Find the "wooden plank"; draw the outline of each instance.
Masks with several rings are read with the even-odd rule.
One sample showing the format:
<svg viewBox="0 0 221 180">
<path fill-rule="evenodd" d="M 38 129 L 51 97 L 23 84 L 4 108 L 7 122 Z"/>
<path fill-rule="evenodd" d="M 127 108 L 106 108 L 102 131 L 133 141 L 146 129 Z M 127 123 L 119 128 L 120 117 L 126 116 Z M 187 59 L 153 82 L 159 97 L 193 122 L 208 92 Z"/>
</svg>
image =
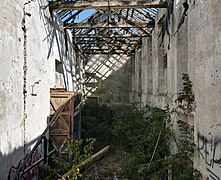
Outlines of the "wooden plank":
<svg viewBox="0 0 221 180">
<path fill-rule="evenodd" d="M 94 154 L 90 157 L 81 162 L 79 162 L 81 163 L 76 166 L 76 168 L 81 172 L 85 170 L 102 157 L 108 153 L 110 149 L 110 145 L 109 145 L 105 147 L 96 153 Z M 62 176 L 61 180 L 62 179 L 63 180 L 70 179 L 70 176 L 72 172 L 70 171 L 66 173 Z"/>
<path fill-rule="evenodd" d="M 50 135 L 53 136 L 64 136 L 65 134 L 65 136 L 69 135 L 69 130 L 59 129 L 54 129 L 50 131 Z"/>
<path fill-rule="evenodd" d="M 84 10 L 79 10 L 81 11 L 78 11 L 74 14 L 72 15 L 64 21 L 64 24 L 71 20 L 72 20 Z"/>
<path fill-rule="evenodd" d="M 64 144 L 66 137 L 68 137 L 68 135 L 57 135 L 55 136 L 50 136 L 50 138 L 55 146 L 60 152 L 61 149 L 63 144 Z"/>
<path fill-rule="evenodd" d="M 89 1 L 91 2 L 85 1 L 79 1 L 59 2 L 60 1 L 52 2 L 54 1 L 49 2 L 49 9 L 52 10 L 76 10 L 95 9 L 113 9 L 132 8 L 166 8 L 168 3 L 167 4 L 167 0 L 153 0 L 149 1 L 141 0 L 133 0 L 135 1 L 130 0 L 126 0 L 122 1 L 123 0 L 113 1 L 106 1 L 102 0 L 100 1 L 96 0 L 98 1 Z"/>
<path fill-rule="evenodd" d="M 107 50 L 126 50 L 127 48 L 117 46 L 113 47 L 109 47 L 105 46 L 101 47 L 97 46 L 86 46 L 82 47 L 82 50 L 100 50 L 98 51 Z"/>
<path fill-rule="evenodd" d="M 122 18 L 124 21 L 133 26 L 137 24 L 136 23 L 130 20 L 129 20 L 127 16 L 126 17 L 121 14 L 120 14 L 116 12 L 112 12 L 115 14 L 120 18 Z M 137 27 L 145 34 L 149 33 L 141 27 Z M 153 22 L 152 22 L 153 24 L 155 23 Z"/>
<path fill-rule="evenodd" d="M 58 92 L 55 91 L 51 92 L 51 105 L 53 106 L 53 110 L 55 111 L 61 106 L 65 103 L 66 104 L 65 107 L 62 112 L 59 113 L 55 123 L 54 124 L 51 129 L 49 135 L 50 133 L 50 136 L 57 148 L 60 149 L 62 144 L 64 143 L 66 137 L 70 137 L 70 130 L 69 126 L 70 124 L 69 120 L 70 108 L 70 100 L 73 95 L 73 93 L 67 92 Z M 51 113 L 53 113 L 52 111 Z"/>
<path fill-rule="evenodd" d="M 84 54 L 89 55 L 95 55 L 96 54 L 103 55 L 101 54 L 106 55 L 108 54 L 113 55 L 126 55 L 130 56 L 131 55 L 135 53 L 133 53 L 127 52 L 129 53 L 123 52 L 84 52 Z"/>
<path fill-rule="evenodd" d="M 151 37 L 151 35 L 149 34 L 120 34 L 116 35 L 112 34 L 108 36 L 107 34 L 77 34 L 73 37 L 78 38 L 134 38 L 147 37 Z"/>
<path fill-rule="evenodd" d="M 68 111 L 63 111 L 65 112 L 61 112 L 60 115 L 70 115 L 70 112 Z"/>
<path fill-rule="evenodd" d="M 104 28 L 154 28 L 155 23 L 141 22 L 134 22 L 134 24 L 129 24 L 125 22 L 117 22 L 115 23 L 104 23 L 88 24 L 80 24 L 76 23 L 74 24 L 70 24 L 64 27 L 64 28 L 69 29 L 87 29 Z"/>
<path fill-rule="evenodd" d="M 60 106 L 64 106 L 62 110 L 57 116 L 54 123 L 51 128 L 49 132 L 50 137 L 57 149 L 61 151 L 65 150 L 66 148 L 67 147 L 62 147 L 65 143 L 65 141 L 66 137 L 73 138 L 74 128 L 73 126 L 74 116 L 75 109 L 78 104 L 74 105 L 75 99 L 75 97 L 77 97 L 81 96 L 81 93 L 70 92 L 58 91 L 53 91 L 52 89 L 51 94 L 51 114 L 56 113 L 57 109 L 61 108 L 60 107 Z"/>
<path fill-rule="evenodd" d="M 57 92 L 65 92 L 65 88 L 50 88 L 50 93 Z"/>
<path fill-rule="evenodd" d="M 81 102 L 79 103 L 78 104 L 75 108 L 75 111 L 79 110 L 81 108 L 82 104 Z"/>
<path fill-rule="evenodd" d="M 68 95 L 66 96 L 72 95 L 72 96 L 80 94 L 79 92 L 64 91 L 64 89 L 63 88 L 60 88 L 56 89 L 50 89 L 50 92 L 52 96 L 57 95 L 57 96 L 64 95 Z"/>
<path fill-rule="evenodd" d="M 63 114 L 60 114 L 59 118 L 61 123 L 62 122 L 63 124 L 62 125 L 64 125 L 67 129 L 69 129 L 69 124 L 71 123 L 63 115 Z M 58 122 L 59 120 L 57 120 Z M 65 123 L 65 125 L 64 124 Z M 58 125 L 58 126 L 60 126 Z M 54 125 L 55 126 L 55 125 Z M 66 126 L 65 125 L 66 125 Z"/>
<path fill-rule="evenodd" d="M 70 99 L 72 95 L 73 96 L 78 95 L 75 93 L 68 93 L 60 92 L 59 95 L 56 91 L 56 93 L 51 93 L 51 98 L 67 98 L 67 101 L 69 97 Z"/>
<path fill-rule="evenodd" d="M 59 136 L 65 136 L 62 141 L 66 139 L 64 138 L 69 136 L 69 131 L 64 133 L 60 132 L 56 133 L 54 132 L 50 132 L 52 137 L 54 137 L 55 142 L 57 138 Z M 56 146 L 58 144 L 56 141 Z M 59 148 L 60 148 L 60 147 L 59 146 Z"/>
<path fill-rule="evenodd" d="M 50 114 L 53 115 L 53 114 L 60 106 L 64 105 L 64 110 L 66 108 L 66 104 L 64 104 L 68 101 L 61 101 L 61 98 L 59 102 L 55 102 L 57 101 L 55 99 L 51 99 L 50 102 L 51 107 L 51 111 Z"/>
<path fill-rule="evenodd" d="M 74 102 L 75 96 L 74 96 L 70 99 L 69 106 L 70 106 L 69 113 L 69 123 L 70 121 L 69 126 L 69 136 L 71 139 L 73 132 L 74 134 L 73 130 L 74 132 L 73 123 L 74 119 L 73 115 L 75 111 L 74 106 Z"/>
<path fill-rule="evenodd" d="M 74 117 L 77 115 L 82 111 L 80 110 L 78 110 L 74 112 Z"/>
<path fill-rule="evenodd" d="M 139 42 L 137 41 L 124 42 L 116 41 L 112 42 L 104 41 L 94 40 L 96 41 L 87 40 L 89 41 L 83 40 L 79 40 L 81 41 L 76 42 L 76 44 L 88 44 L 95 45 L 99 44 L 108 45 L 106 44 L 113 45 L 120 45 L 126 43 L 126 44 L 135 45 Z"/>
</svg>

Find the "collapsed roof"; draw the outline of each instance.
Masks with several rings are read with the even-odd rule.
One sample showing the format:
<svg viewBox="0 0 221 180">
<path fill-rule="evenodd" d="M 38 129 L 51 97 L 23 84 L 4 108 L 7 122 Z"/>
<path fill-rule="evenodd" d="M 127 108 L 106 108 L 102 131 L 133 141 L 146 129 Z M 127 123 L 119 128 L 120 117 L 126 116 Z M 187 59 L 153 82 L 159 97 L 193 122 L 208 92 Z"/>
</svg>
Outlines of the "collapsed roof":
<svg viewBox="0 0 221 180">
<path fill-rule="evenodd" d="M 155 18 L 158 8 L 167 8 L 167 1 L 165 0 L 108 0 L 99 1 L 93 0 L 58 0 L 56 1 L 50 1 L 49 4 L 50 9 L 55 11 L 62 21 L 65 29 L 71 29 L 73 37 L 73 43 L 79 47 L 80 47 L 82 53 L 86 55 L 91 54 L 112 54 L 129 55 L 133 54 L 136 47 L 141 41 L 142 37 L 150 36 L 155 24 Z M 89 15 L 86 19 L 82 19 L 80 22 L 76 22 L 76 17 L 87 9 L 93 9 L 96 11 L 91 15 Z"/>
</svg>

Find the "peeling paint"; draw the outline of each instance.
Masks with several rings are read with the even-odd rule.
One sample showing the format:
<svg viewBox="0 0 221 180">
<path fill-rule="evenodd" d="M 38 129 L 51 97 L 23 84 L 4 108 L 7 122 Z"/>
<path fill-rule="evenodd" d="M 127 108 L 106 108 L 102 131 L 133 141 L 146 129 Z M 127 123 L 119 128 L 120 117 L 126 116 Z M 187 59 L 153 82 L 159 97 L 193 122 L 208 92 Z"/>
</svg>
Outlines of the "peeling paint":
<svg viewBox="0 0 221 180">
<path fill-rule="evenodd" d="M 0 58 L 2 62 L 0 80 L 0 98 L 1 102 L 0 109 L 0 160 L 1 164 L 0 173 L 0 179 L 6 179 L 11 166 L 17 164 L 20 160 L 23 161 L 25 156 L 32 147 L 36 139 L 42 132 L 47 124 L 47 117 L 50 112 L 50 87 L 55 87 L 54 75 L 55 77 L 55 58 L 68 65 L 64 71 L 65 80 L 68 79 L 67 90 L 72 90 L 76 83 L 71 81 L 71 77 L 75 77 L 75 67 L 73 64 L 73 70 L 69 72 L 71 63 L 65 61 L 72 61 L 74 65 L 76 63 L 75 56 L 73 59 L 74 49 L 68 50 L 68 57 L 65 56 L 63 36 L 63 30 L 56 16 L 52 18 L 48 8 L 45 9 L 41 8 L 47 5 L 47 1 L 38 1 L 34 2 L 29 0 L 13 2 L 7 2 L 3 0 L 3 9 L 0 13 L 2 17 L 0 33 Z M 31 96 L 31 85 L 41 80 L 40 84 L 35 86 L 33 93 L 38 96 Z M 4 13 L 7 18 L 8 22 L 3 19 Z M 53 24 L 51 19 L 54 20 Z"/>
</svg>

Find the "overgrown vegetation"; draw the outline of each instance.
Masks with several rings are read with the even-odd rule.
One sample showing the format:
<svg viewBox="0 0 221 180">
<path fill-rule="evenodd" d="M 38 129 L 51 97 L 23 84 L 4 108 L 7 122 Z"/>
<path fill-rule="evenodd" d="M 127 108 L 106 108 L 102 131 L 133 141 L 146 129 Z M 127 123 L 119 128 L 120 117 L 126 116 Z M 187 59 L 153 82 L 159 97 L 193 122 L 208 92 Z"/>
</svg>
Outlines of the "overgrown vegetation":
<svg viewBox="0 0 221 180">
<path fill-rule="evenodd" d="M 96 139 L 95 148 L 94 146 L 95 150 L 93 151 L 96 151 L 111 143 L 113 141 L 112 130 L 111 126 L 112 128 L 113 119 L 112 121 L 114 111 L 105 105 L 99 105 L 98 103 L 94 102 L 87 102 L 82 109 L 82 127 L 81 132 L 83 140 L 84 139 L 88 138 L 92 138 Z"/>
<path fill-rule="evenodd" d="M 176 141 L 177 153 L 171 156 L 171 159 L 168 161 L 171 161 L 171 165 L 173 174 L 173 179 L 176 180 L 186 180 L 190 179 L 197 180 L 201 178 L 202 177 L 201 173 L 197 170 L 193 168 L 193 164 L 192 160 L 196 147 L 194 143 L 193 128 L 193 126 L 191 126 L 187 123 L 182 121 L 183 120 L 178 120 L 178 126 L 180 135 L 178 140 L 177 142 L 174 138 L 174 141 Z"/>
<path fill-rule="evenodd" d="M 193 140 L 193 127 L 182 121 L 178 121 L 180 134 L 180 137 L 177 141 L 171 131 L 170 122 L 170 117 L 171 113 L 168 108 L 164 110 L 154 107 L 145 107 L 141 109 L 135 104 L 126 106 L 114 111 L 107 107 L 99 104 L 89 103 L 85 107 L 83 117 L 86 117 L 87 121 L 83 120 L 84 131 L 86 132 L 89 127 L 88 135 L 101 140 L 103 145 L 112 144 L 112 153 L 120 154 L 121 169 L 119 170 L 122 177 L 129 179 L 163 179 L 168 177 L 168 170 L 171 170 L 173 178 L 179 180 L 199 179 L 202 174 L 193 168 L 192 161 L 191 159 L 195 150 L 195 146 Z M 171 155 L 170 149 L 172 145 L 177 149 L 177 153 Z M 113 170 L 117 172 L 118 168 Z M 174 143 L 170 143 L 172 139 Z M 88 121 L 92 119 L 95 121 Z"/>
<path fill-rule="evenodd" d="M 174 140 L 175 144 L 170 144 L 171 140 L 174 136 L 170 130 L 168 125 L 170 124 L 170 113 L 168 109 L 164 110 L 157 108 L 146 107 L 140 110 L 134 105 L 127 108 L 115 117 L 114 126 L 114 134 L 127 154 L 126 160 L 127 160 L 126 172 L 127 178 L 138 179 L 155 179 L 166 178 L 168 175 L 168 169 L 172 170 L 173 178 L 178 180 L 199 179 L 200 174 L 197 170 L 193 169 L 191 158 L 193 155 L 195 148 L 193 140 L 193 127 L 182 121 L 178 121 L 179 125 L 180 137 L 178 140 Z M 169 151 L 170 146 L 176 146 L 178 152 L 172 156 Z"/>
<path fill-rule="evenodd" d="M 146 107 L 142 109 L 138 109 L 136 105 L 132 105 L 125 108 L 115 116 L 114 120 L 113 133 L 116 139 L 117 145 L 122 148 L 126 155 L 125 158 L 126 164 L 125 171 L 125 175 L 127 178 L 138 179 L 158 177 L 162 177 L 167 175 L 166 169 L 163 168 L 163 164 L 159 161 L 155 163 L 151 162 L 151 159 L 154 154 L 154 159 L 162 160 L 162 158 L 169 156 L 169 146 L 168 142 L 169 138 L 166 126 L 166 122 L 168 119 L 168 115 L 166 110 L 161 110 L 157 108 Z M 157 166 L 158 171 L 154 170 Z"/>
<path fill-rule="evenodd" d="M 193 93 L 192 86 L 192 82 L 191 82 L 188 74 L 183 73 L 182 76 L 183 83 L 183 87 L 182 91 L 178 93 L 178 97 L 177 97 L 176 101 L 178 105 L 178 108 L 182 109 L 185 113 L 190 113 L 194 111 L 195 109 L 195 97 Z"/>
<path fill-rule="evenodd" d="M 171 125 L 170 118 L 172 113 L 167 106 L 164 110 L 154 107 L 147 106 L 142 108 L 137 104 L 127 105 L 117 108 L 111 108 L 105 105 L 100 105 L 95 102 L 87 102 L 83 108 L 82 113 L 82 139 L 93 138 L 86 141 L 80 140 L 75 142 L 69 141 L 69 149 L 72 161 L 65 162 L 57 155 L 52 156 L 49 163 L 50 165 L 44 175 L 44 179 L 57 179 L 63 174 L 69 172 L 70 179 L 87 179 L 94 176 L 89 171 L 83 177 L 76 166 L 82 161 L 98 150 L 109 144 L 111 145 L 111 152 L 107 159 L 103 159 L 102 163 L 96 163 L 96 169 L 105 169 L 95 173 L 101 179 L 113 178 L 113 173 L 117 174 L 122 179 L 143 179 L 148 180 L 167 179 L 171 171 L 173 180 L 199 180 L 201 176 L 200 172 L 193 168 L 192 159 L 195 149 L 195 145 L 193 139 L 193 127 L 187 123 L 180 120 L 178 121 L 179 137 L 177 140 L 171 130 Z M 109 166 L 111 163 L 114 163 L 118 165 Z M 176 149 L 172 154 L 170 149 Z M 92 148 L 94 144 L 95 149 Z M 96 138 L 96 144 L 94 140 Z"/>
<path fill-rule="evenodd" d="M 82 140 L 82 139 L 74 141 L 69 139 L 67 139 L 67 144 L 69 155 L 70 156 L 68 161 L 63 157 L 61 157 L 61 155 L 57 153 L 53 154 L 49 159 L 49 162 L 47 168 L 42 170 L 40 175 L 40 179 L 45 180 L 49 180 L 62 178 L 62 176 L 68 172 L 68 178 L 71 179 L 82 179 L 86 178 L 81 174 L 80 175 L 80 171 L 77 166 L 77 165 L 84 160 L 92 155 L 93 145 L 95 141 L 96 140 L 91 138 L 89 139 Z"/>
</svg>

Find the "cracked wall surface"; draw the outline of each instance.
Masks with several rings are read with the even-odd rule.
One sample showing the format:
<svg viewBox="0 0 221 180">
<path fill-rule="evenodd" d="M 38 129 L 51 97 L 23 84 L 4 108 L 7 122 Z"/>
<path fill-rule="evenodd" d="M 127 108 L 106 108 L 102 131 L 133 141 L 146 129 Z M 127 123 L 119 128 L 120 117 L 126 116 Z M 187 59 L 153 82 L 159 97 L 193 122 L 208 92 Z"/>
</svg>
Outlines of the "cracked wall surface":
<svg viewBox="0 0 221 180">
<path fill-rule="evenodd" d="M 181 119 L 194 126 L 194 138 L 197 149 L 194 159 L 194 167 L 201 171 L 205 180 L 206 178 L 219 180 L 221 176 L 221 168 L 220 164 L 221 158 L 221 98 L 221 61 L 221 48 L 220 44 L 221 40 L 221 23 L 220 18 L 221 14 L 220 10 L 221 6 L 220 1 L 206 1 L 197 0 L 193 1 L 188 1 L 189 5 L 189 9 L 184 22 L 177 33 L 177 34 L 170 36 L 170 42 L 168 35 L 165 36 L 163 44 L 160 46 L 161 39 L 158 38 L 162 23 L 158 22 L 166 11 L 160 9 L 157 16 L 156 26 L 152 34 L 152 41 L 149 41 L 149 46 L 146 42 L 147 38 L 143 39 L 141 51 L 136 51 L 135 58 L 135 62 L 143 64 L 142 68 L 135 71 L 133 77 L 135 79 L 140 76 L 139 80 L 135 80 L 132 84 L 134 89 L 140 93 L 140 100 L 137 96 L 137 101 L 141 101 L 142 104 L 147 104 L 163 108 L 168 104 L 171 109 L 178 107 L 175 103 L 176 95 L 183 89 L 182 73 L 188 73 L 193 86 L 193 91 L 195 95 L 196 109 L 191 113 L 179 112 L 179 116 L 172 118 L 174 125 L 174 131 L 177 132 L 177 127 L 176 120 Z M 170 34 L 175 34 L 184 9 L 181 1 L 176 0 L 174 6 L 173 13 L 171 17 L 169 28 Z M 151 59 L 146 55 L 149 50 L 152 44 L 152 55 Z M 167 63 L 162 63 L 165 59 Z M 170 49 L 167 48 L 169 43 Z M 166 55 L 166 59 L 162 58 Z M 145 65 L 147 62 L 148 66 Z M 162 83 L 164 87 L 162 88 Z"/>
<path fill-rule="evenodd" d="M 0 172 L 0 179 L 6 179 L 9 170 L 12 165 L 17 166 L 20 160 L 22 160 L 34 144 L 39 135 L 43 132 L 47 124 L 47 118 L 49 114 L 50 96 L 50 88 L 62 87 L 70 91 L 82 91 L 83 75 L 83 60 L 79 59 L 77 72 L 76 67 L 76 56 L 69 34 L 67 39 L 68 49 L 66 49 L 64 37 L 64 31 L 61 27 L 61 24 L 55 16 L 52 18 L 47 8 L 45 8 L 47 4 L 47 0 L 20 1 L 16 0 L 10 1 L 2 0 L 2 8 L 0 22 L 0 59 L 1 63 L 0 70 L 2 72 L 0 75 L 0 158 L 1 165 Z M 56 81 L 56 61 L 60 62 L 63 69 L 60 79 L 65 83 L 60 87 Z"/>
</svg>

